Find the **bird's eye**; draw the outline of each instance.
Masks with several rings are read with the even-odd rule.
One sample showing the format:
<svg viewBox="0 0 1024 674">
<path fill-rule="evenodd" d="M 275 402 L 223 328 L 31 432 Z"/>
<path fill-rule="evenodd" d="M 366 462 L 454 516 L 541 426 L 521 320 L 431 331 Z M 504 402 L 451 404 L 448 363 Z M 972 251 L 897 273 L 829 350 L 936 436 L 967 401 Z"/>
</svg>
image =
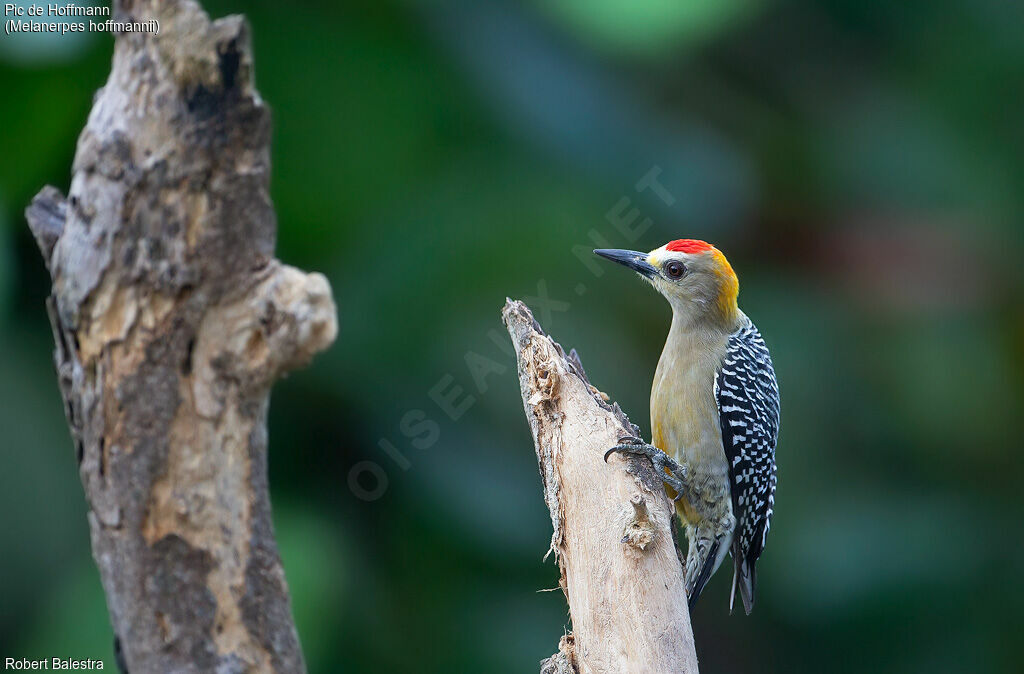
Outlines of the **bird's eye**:
<svg viewBox="0 0 1024 674">
<path fill-rule="evenodd" d="M 665 266 L 665 271 L 668 277 L 672 279 L 678 279 L 682 277 L 686 270 L 685 266 L 680 261 L 670 261 Z"/>
</svg>

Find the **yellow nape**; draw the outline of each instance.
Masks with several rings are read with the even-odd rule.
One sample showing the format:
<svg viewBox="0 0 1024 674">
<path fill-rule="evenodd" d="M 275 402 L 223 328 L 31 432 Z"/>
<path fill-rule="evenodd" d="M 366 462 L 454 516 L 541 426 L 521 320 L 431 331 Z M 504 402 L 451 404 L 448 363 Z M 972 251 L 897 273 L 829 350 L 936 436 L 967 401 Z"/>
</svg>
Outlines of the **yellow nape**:
<svg viewBox="0 0 1024 674">
<path fill-rule="evenodd" d="M 718 298 L 718 305 L 722 315 L 730 322 L 735 319 L 738 309 L 737 305 L 739 286 L 738 279 L 731 265 L 721 251 L 716 248 L 712 248 L 712 255 L 716 263 L 715 268 L 720 280 L 720 288 Z"/>
</svg>

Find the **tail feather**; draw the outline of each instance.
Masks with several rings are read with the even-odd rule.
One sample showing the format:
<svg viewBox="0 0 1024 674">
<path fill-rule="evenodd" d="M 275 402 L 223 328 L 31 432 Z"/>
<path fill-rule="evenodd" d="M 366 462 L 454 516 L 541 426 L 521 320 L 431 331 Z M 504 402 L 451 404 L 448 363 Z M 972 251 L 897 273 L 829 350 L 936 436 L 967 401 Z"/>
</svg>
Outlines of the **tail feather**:
<svg viewBox="0 0 1024 674">
<path fill-rule="evenodd" d="M 732 615 L 735 599 L 739 575 L 739 565 L 734 563 L 734 572 L 731 587 L 729 605 L 729 614 Z"/>
<path fill-rule="evenodd" d="M 693 581 L 692 587 L 689 592 L 688 605 L 689 610 L 692 611 L 704 587 L 714 572 L 717 566 L 718 554 L 720 544 L 717 540 L 712 543 L 696 577 Z"/>
<path fill-rule="evenodd" d="M 730 597 L 730 615 L 733 609 L 736 590 L 738 585 L 746 616 L 750 614 L 753 608 L 755 600 L 756 578 L 756 569 L 753 563 L 746 559 L 740 558 L 734 558 L 734 574 L 732 588 L 732 593 Z"/>
</svg>

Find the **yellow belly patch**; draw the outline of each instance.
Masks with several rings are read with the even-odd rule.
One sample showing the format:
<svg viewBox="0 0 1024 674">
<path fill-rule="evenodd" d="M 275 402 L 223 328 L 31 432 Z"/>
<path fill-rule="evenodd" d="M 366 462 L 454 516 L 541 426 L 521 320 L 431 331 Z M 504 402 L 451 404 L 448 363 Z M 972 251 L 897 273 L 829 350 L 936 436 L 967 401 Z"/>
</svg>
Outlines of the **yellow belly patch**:
<svg viewBox="0 0 1024 674">
<path fill-rule="evenodd" d="M 696 512 L 689 503 L 685 497 L 681 497 L 675 503 L 675 507 L 681 519 L 686 523 L 695 524 L 699 519 Z M 672 456 L 675 452 L 670 453 L 666 448 L 665 441 L 661 426 L 657 421 L 652 421 L 652 445 Z M 666 484 L 665 489 L 670 498 L 676 498 L 677 492 Z"/>
</svg>

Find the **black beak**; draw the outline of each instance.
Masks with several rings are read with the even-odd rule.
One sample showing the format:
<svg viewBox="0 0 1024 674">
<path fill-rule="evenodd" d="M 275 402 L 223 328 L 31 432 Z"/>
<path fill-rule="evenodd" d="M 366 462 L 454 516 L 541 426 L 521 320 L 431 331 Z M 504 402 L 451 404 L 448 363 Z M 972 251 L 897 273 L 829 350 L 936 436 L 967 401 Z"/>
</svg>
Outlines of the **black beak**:
<svg viewBox="0 0 1024 674">
<path fill-rule="evenodd" d="M 623 265 L 650 279 L 657 275 L 657 269 L 651 265 L 646 260 L 647 254 L 642 252 L 619 249 L 595 249 L 593 253 Z"/>
</svg>

